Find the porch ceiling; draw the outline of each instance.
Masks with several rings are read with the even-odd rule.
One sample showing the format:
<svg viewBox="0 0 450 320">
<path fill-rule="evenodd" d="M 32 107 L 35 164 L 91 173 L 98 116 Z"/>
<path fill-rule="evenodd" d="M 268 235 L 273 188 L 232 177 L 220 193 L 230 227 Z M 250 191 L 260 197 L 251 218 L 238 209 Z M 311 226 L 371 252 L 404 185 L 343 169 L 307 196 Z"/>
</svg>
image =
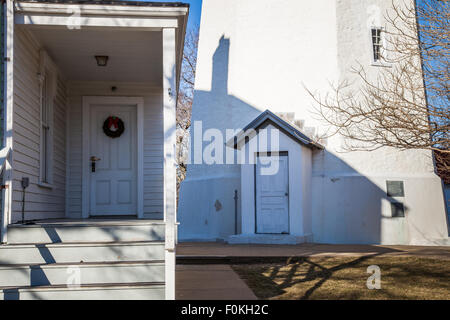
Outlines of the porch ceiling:
<svg viewBox="0 0 450 320">
<path fill-rule="evenodd" d="M 76 30 L 72 30 L 64 28 L 38 27 L 27 27 L 47 52 L 68 80 L 79 81 L 110 81 L 133 82 L 148 82 L 157 86 L 161 86 L 162 70 L 162 33 L 158 31 L 142 31 L 133 30 L 119 31 L 101 30 L 89 28 L 83 28 Z M 99 67 L 96 62 L 95 55 L 106 55 L 110 58 L 106 67 Z"/>
</svg>

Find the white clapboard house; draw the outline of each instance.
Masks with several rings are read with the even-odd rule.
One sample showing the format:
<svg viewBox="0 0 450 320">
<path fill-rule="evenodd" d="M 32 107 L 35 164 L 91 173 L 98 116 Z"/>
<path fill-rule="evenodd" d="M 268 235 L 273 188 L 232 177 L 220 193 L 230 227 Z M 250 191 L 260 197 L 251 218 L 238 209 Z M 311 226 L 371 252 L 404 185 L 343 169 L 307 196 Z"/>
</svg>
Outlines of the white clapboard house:
<svg viewBox="0 0 450 320">
<path fill-rule="evenodd" d="M 32 0 L 7 0 L 1 2 L 2 86 L 1 174 L 2 180 L 0 267 L 0 299 L 174 299 L 176 223 L 175 110 L 185 32 L 189 8 L 187 4 L 121 1 Z"/>
</svg>

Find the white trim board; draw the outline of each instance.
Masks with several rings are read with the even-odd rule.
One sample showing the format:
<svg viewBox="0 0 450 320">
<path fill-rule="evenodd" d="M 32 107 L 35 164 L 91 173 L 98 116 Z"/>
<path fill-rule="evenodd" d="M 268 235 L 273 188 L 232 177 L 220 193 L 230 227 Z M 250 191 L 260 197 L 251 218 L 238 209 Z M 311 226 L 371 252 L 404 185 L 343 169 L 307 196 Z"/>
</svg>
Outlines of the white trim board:
<svg viewBox="0 0 450 320">
<path fill-rule="evenodd" d="M 127 6 L 119 5 L 83 4 L 53 3 L 40 3 L 20 2 L 15 4 L 15 8 L 17 12 L 26 12 L 67 14 L 67 9 L 75 10 L 79 10 L 80 14 L 93 15 L 109 15 L 148 16 L 183 16 L 188 14 L 189 10 L 187 6 L 168 7 L 156 6 L 132 6 L 134 5 Z"/>
<path fill-rule="evenodd" d="M 79 27 L 99 27 L 122 28 L 140 28 L 141 30 L 150 29 L 150 31 L 159 30 L 162 28 L 178 28 L 178 20 L 175 18 L 170 19 L 156 18 L 148 18 L 148 19 L 136 17 L 131 18 L 125 17 L 88 17 L 84 16 L 79 18 Z M 64 26 L 68 26 L 68 20 L 67 16 L 54 16 L 42 14 L 22 14 L 18 13 L 15 17 L 15 24 L 24 25 Z M 71 22 L 69 25 L 78 26 Z"/>
<path fill-rule="evenodd" d="M 82 101 L 82 218 L 88 218 L 89 216 L 90 187 L 89 164 L 89 158 L 90 142 L 89 138 L 90 126 L 89 115 L 90 105 L 94 104 L 127 105 L 135 105 L 137 109 L 137 194 L 137 217 L 141 220 L 144 216 L 143 204 L 144 202 L 144 150 L 144 130 L 143 126 L 144 112 L 144 101 L 143 97 L 126 97 L 104 96 L 83 96 Z"/>
<path fill-rule="evenodd" d="M 160 30 L 163 28 L 178 28 L 179 24 L 178 17 L 186 20 L 189 12 L 189 8 L 184 6 L 174 7 L 143 6 L 103 5 L 90 5 L 61 3 L 57 4 L 49 3 L 24 3 L 20 2 L 15 5 L 16 13 L 15 18 L 15 24 L 36 25 L 61 26 L 73 25 L 75 22 L 78 27 L 123 27 L 155 29 Z M 77 14 L 76 18 L 67 15 L 69 14 Z M 185 21 L 180 23 L 184 25 Z"/>
</svg>

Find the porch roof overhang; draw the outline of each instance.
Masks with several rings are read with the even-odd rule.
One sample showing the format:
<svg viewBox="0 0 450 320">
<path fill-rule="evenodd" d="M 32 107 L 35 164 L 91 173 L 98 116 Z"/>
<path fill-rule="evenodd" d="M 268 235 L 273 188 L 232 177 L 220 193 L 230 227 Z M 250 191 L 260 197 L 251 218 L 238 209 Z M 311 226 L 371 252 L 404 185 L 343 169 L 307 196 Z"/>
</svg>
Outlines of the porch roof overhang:
<svg viewBox="0 0 450 320">
<path fill-rule="evenodd" d="M 268 110 L 263 112 L 236 135 L 227 142 L 227 145 L 236 149 L 241 145 L 246 142 L 246 137 L 253 138 L 248 132 L 253 132 L 253 134 L 257 134 L 260 129 L 265 129 L 268 125 L 272 125 L 278 129 L 296 142 L 309 148 L 323 150 L 324 146 L 314 141 L 292 125 L 286 121 L 282 119 L 270 111 Z"/>
<path fill-rule="evenodd" d="M 146 6 L 159 7 L 189 7 L 189 4 L 180 2 L 172 2 L 138 1 L 114 0 L 17 0 L 21 2 L 36 3 L 59 3 L 82 4 L 98 4 L 105 5 L 112 4 L 116 5 L 133 6 L 138 6 L 142 7 Z"/>
<path fill-rule="evenodd" d="M 166 28 L 175 28 L 176 32 L 176 86 L 178 88 L 185 36 L 189 11 L 189 4 L 179 2 L 169 3 L 171 2 L 125 1 L 69 0 L 17 0 L 14 4 L 14 24 L 35 28 L 65 28 L 76 23 L 81 28 L 88 28 L 94 30 L 120 30 L 143 31 L 161 31 Z"/>
<path fill-rule="evenodd" d="M 94 1 L 72 0 L 19 0 L 15 2 L 15 24 L 26 24 L 60 26 L 68 26 L 68 19 L 74 14 L 80 14 L 79 22 L 81 26 L 92 27 L 120 27 L 141 28 L 145 29 L 152 28 L 160 29 L 166 27 L 182 28 L 186 24 L 189 11 L 189 5 L 182 3 L 169 3 L 125 1 Z M 123 21 L 116 21 L 118 17 Z"/>
</svg>

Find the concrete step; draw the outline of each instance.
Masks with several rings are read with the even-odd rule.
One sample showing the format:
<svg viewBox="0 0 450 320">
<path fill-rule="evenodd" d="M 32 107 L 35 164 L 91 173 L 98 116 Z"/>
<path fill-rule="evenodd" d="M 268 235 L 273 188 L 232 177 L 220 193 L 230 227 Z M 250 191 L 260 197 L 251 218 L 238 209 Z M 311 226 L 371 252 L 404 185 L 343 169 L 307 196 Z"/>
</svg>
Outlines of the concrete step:
<svg viewBox="0 0 450 320">
<path fill-rule="evenodd" d="M 312 242 L 312 234 L 300 236 L 285 234 L 256 234 L 252 235 L 242 234 L 232 235 L 228 237 L 227 242 L 230 244 L 269 244 L 292 245 L 304 243 L 308 243 Z"/>
<path fill-rule="evenodd" d="M 87 242 L 98 241 L 102 242 L 121 241 L 146 241 L 163 240 L 165 227 L 164 222 L 160 220 L 106 220 L 89 219 L 85 220 L 45 220 L 37 221 L 30 225 L 13 224 L 8 226 L 8 244 L 45 243 L 80 242 Z"/>
<path fill-rule="evenodd" d="M 433 242 L 434 245 L 445 246 L 450 246 L 450 237 L 447 238 L 439 239 L 438 240 Z"/>
<path fill-rule="evenodd" d="M 103 242 L 81 243 L 19 244 L 14 244 L 0 245 L 0 265 L 13 264 L 42 264 L 65 263 L 94 262 L 136 261 L 164 260 L 164 241 L 150 241 L 136 242 Z"/>
<path fill-rule="evenodd" d="M 165 298 L 165 284 L 157 283 L 111 284 L 100 284 L 75 286 L 71 287 L 65 286 L 50 286 L 30 287 L 0 288 L 0 299 L 3 300 L 95 300 L 156 300 Z"/>
<path fill-rule="evenodd" d="M 26 265 L 10 265 L 0 266 L 0 287 L 10 287 L 60 285 L 67 285 L 68 283 L 91 284 L 131 283 L 146 282 L 164 282 L 164 276 L 165 272 L 163 259 L 154 261 L 122 262 L 86 263 L 66 264 L 68 263 L 50 264 Z"/>
</svg>

